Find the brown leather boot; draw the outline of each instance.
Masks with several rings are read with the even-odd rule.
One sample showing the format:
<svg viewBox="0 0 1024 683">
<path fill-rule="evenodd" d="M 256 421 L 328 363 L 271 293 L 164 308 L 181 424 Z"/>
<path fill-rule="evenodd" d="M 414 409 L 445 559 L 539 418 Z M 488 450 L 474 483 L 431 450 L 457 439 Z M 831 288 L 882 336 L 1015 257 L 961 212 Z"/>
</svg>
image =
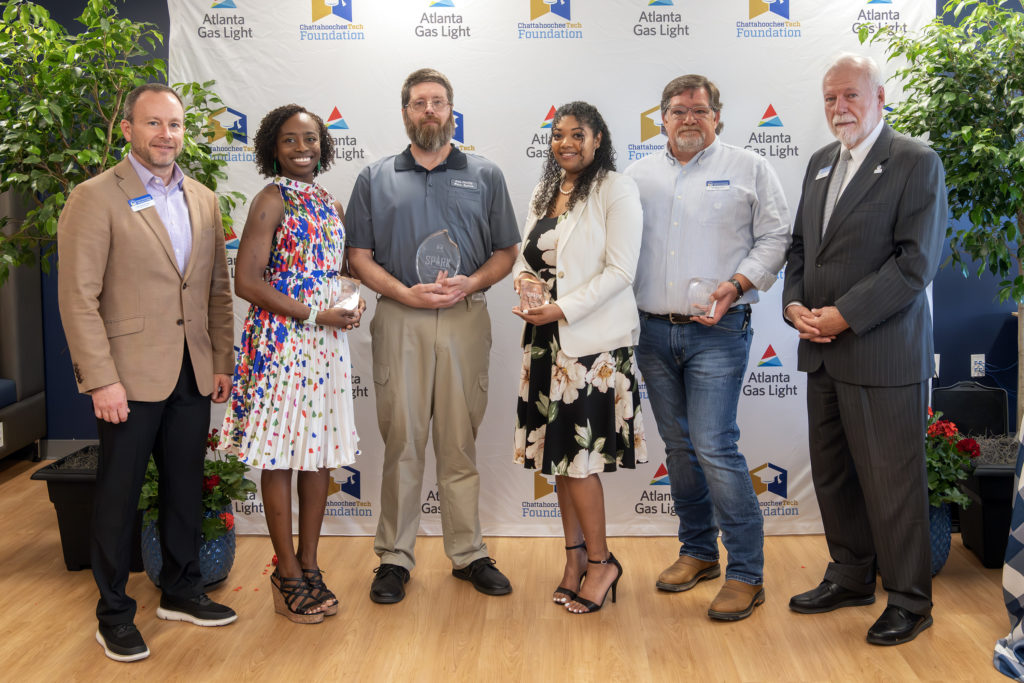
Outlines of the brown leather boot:
<svg viewBox="0 0 1024 683">
<path fill-rule="evenodd" d="M 712 579 L 720 576 L 720 567 L 718 561 L 703 561 L 688 555 L 680 555 L 676 561 L 659 575 L 655 586 L 662 591 L 679 592 L 689 590 L 701 580 Z"/>
<path fill-rule="evenodd" d="M 753 585 L 735 580 L 727 579 L 709 608 L 708 615 L 714 619 L 729 621 L 736 621 L 748 617 L 756 606 L 763 604 L 765 597 L 763 585 Z"/>
</svg>

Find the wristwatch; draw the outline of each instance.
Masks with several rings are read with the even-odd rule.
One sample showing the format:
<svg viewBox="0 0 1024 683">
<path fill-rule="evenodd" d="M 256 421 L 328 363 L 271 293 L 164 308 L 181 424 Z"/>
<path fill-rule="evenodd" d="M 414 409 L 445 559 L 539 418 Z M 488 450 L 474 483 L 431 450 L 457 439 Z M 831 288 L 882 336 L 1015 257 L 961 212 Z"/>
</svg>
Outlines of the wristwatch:
<svg viewBox="0 0 1024 683">
<path fill-rule="evenodd" d="M 735 287 L 737 292 L 737 300 L 743 296 L 744 292 L 743 288 L 739 281 L 734 278 L 729 278 L 731 279 L 726 280 Z"/>
</svg>

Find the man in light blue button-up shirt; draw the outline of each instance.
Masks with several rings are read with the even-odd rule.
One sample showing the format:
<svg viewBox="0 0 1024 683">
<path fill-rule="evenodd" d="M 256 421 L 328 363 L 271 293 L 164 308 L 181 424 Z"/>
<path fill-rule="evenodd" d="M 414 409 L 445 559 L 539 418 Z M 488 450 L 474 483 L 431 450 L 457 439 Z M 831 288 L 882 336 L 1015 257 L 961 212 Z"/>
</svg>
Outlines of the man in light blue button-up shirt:
<svg viewBox="0 0 1024 683">
<path fill-rule="evenodd" d="M 666 460 L 682 546 L 678 560 L 658 577 L 657 588 L 678 593 L 720 575 L 717 541 L 720 529 L 728 557 L 725 583 L 709 608 L 709 617 L 730 621 L 746 618 L 763 600 L 763 522 L 744 456 L 738 452 L 737 406 L 751 342 L 750 305 L 777 280 L 790 240 L 789 212 L 778 177 L 770 165 L 758 154 L 720 142 L 721 106 L 718 88 L 703 76 L 689 75 L 672 80 L 662 92 L 661 110 L 668 142 L 665 150 L 635 162 L 626 171 L 639 185 L 644 214 L 643 242 L 634 286 L 641 319 L 641 333 L 635 356 L 646 383 L 659 432 L 666 447 Z M 704 280 L 703 289 L 692 281 Z"/>
</svg>

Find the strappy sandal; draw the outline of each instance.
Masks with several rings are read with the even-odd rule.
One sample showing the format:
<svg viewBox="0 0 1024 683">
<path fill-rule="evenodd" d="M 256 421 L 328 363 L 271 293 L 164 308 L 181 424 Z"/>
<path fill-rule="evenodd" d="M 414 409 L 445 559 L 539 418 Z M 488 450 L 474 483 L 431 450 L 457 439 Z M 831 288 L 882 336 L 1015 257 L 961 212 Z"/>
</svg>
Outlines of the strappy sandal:
<svg viewBox="0 0 1024 683">
<path fill-rule="evenodd" d="M 338 613 L 338 601 L 334 593 L 327 588 L 323 580 L 322 572 L 319 568 L 309 569 L 302 569 L 304 579 L 309 587 L 313 598 L 324 605 L 325 609 L 323 612 L 326 616 L 332 616 Z"/>
<path fill-rule="evenodd" d="M 274 600 L 275 612 L 284 616 L 295 623 L 314 624 L 323 622 L 325 616 L 324 612 L 309 612 L 309 610 L 317 607 L 322 603 L 313 597 L 313 592 L 304 578 L 289 578 L 280 576 L 276 568 L 270 578 L 274 593 Z"/>
<path fill-rule="evenodd" d="M 577 592 L 565 587 L 559 586 L 553 591 L 553 603 L 561 605 L 567 605 L 568 603 L 577 599 Z M 581 549 L 586 550 L 586 542 L 572 546 L 565 546 L 565 550 L 572 550 Z M 586 570 L 580 575 L 580 585 L 587 574 Z M 564 595 L 566 599 L 559 599 L 558 595 Z"/>
</svg>

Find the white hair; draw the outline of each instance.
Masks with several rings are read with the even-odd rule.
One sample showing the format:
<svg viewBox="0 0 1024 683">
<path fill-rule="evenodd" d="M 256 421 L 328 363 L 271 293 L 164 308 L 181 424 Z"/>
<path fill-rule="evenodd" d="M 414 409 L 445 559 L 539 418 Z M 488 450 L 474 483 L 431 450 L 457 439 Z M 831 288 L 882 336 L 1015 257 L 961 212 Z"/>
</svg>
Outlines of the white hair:
<svg viewBox="0 0 1024 683">
<path fill-rule="evenodd" d="M 838 68 L 847 66 L 851 66 L 865 72 L 869 78 L 872 88 L 876 89 L 883 86 L 884 82 L 881 70 L 877 62 L 871 57 L 848 52 L 844 52 L 837 55 L 830 61 L 823 76 L 827 77 L 829 73 Z"/>
</svg>

